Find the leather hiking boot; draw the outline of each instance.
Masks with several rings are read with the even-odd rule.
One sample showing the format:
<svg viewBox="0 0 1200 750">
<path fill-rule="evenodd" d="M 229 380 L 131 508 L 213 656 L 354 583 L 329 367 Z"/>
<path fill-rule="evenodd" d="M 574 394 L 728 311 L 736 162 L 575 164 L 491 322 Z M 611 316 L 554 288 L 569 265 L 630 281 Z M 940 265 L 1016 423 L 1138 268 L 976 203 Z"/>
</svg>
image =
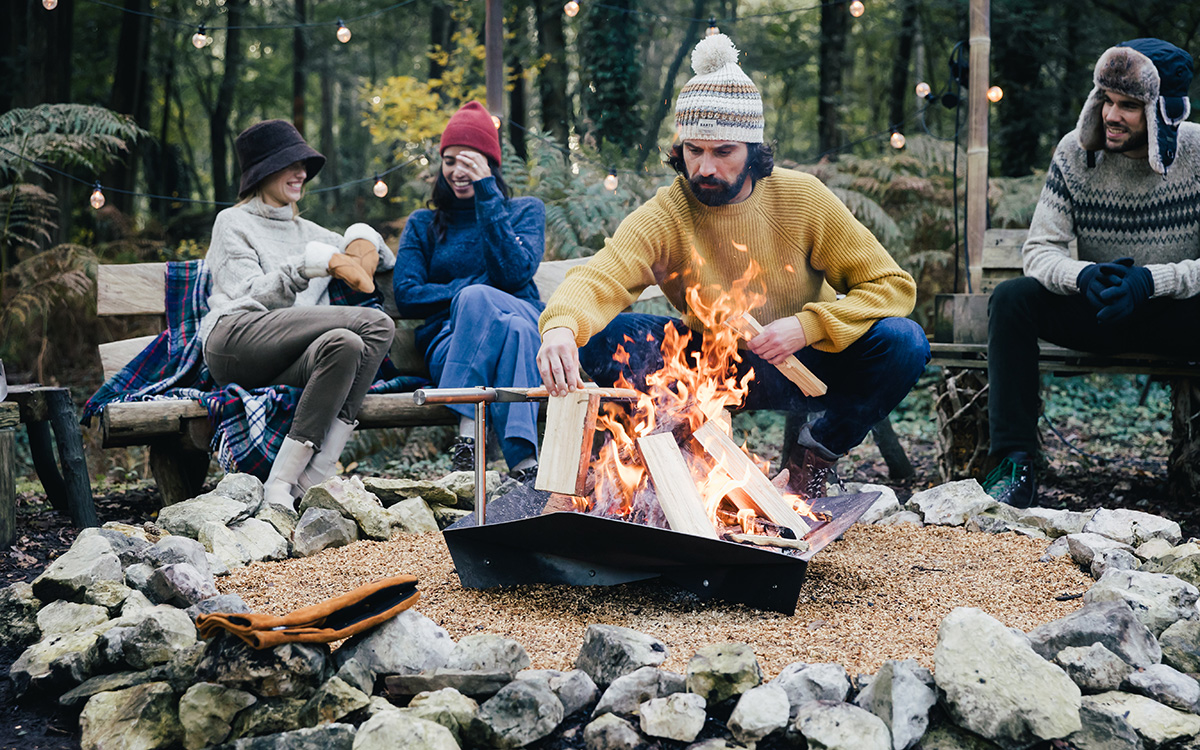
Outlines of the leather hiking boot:
<svg viewBox="0 0 1200 750">
<path fill-rule="evenodd" d="M 835 469 L 837 459 L 826 459 L 809 447 L 794 443 L 789 449 L 784 467 L 790 472 L 786 487 L 787 492 L 798 495 L 808 500 L 826 496 L 828 484 L 833 484 L 844 490 L 844 486 Z"/>
<path fill-rule="evenodd" d="M 455 441 L 451 449 L 452 471 L 473 471 L 475 468 L 475 443 L 474 438 L 459 436 Z"/>
<path fill-rule="evenodd" d="M 983 489 L 997 501 L 1019 508 L 1027 508 L 1033 505 L 1036 495 L 1036 480 L 1033 456 L 1023 451 L 1017 451 L 1008 454 L 983 482 Z"/>
<path fill-rule="evenodd" d="M 523 469 L 510 471 L 508 475 L 509 478 L 527 486 L 532 487 L 536 479 L 538 471 L 538 464 L 534 464 Z"/>
</svg>

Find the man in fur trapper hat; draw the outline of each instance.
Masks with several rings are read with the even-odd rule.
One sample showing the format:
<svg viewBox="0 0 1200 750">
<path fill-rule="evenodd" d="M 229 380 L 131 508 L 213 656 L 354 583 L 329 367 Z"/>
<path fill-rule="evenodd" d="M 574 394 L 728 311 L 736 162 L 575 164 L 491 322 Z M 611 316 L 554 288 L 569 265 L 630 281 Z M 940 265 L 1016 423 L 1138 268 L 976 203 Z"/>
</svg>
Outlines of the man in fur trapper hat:
<svg viewBox="0 0 1200 750">
<path fill-rule="evenodd" d="M 1200 156 L 1200 126 L 1185 121 L 1191 110 L 1187 92 L 1192 79 L 1192 56 L 1175 46 L 1157 39 L 1135 39 L 1106 50 L 1094 69 L 1094 88 L 1082 110 L 1076 129 L 1060 140 L 1023 249 L 1024 276 L 1000 284 L 991 296 L 989 327 L 989 414 L 992 458 L 1001 461 L 984 486 L 998 499 L 1021 507 L 1032 504 L 1036 495 L 1034 461 L 1038 447 L 1038 338 L 1073 349 L 1102 353 L 1141 352 L 1200 358 Z M 1072 240 L 1077 243 L 1077 260 L 1067 248 Z"/>
<path fill-rule="evenodd" d="M 836 459 L 855 446 L 907 394 L 928 361 L 929 347 L 921 328 L 907 318 L 915 303 L 915 282 L 834 194 L 812 175 L 774 167 L 771 148 L 763 142 L 764 120 L 760 92 L 737 63 L 738 52 L 728 37 L 720 33 L 699 42 L 691 57 L 695 75 L 679 93 L 674 117 L 680 141 L 671 149 L 668 162 L 680 176 L 627 217 L 588 264 L 572 270 L 549 301 L 540 321 L 542 343 L 537 364 L 549 392 L 560 396 L 581 386 L 580 366 L 600 385 L 612 385 L 622 377 L 645 391 L 646 376 L 663 367 L 662 342 L 669 336 L 690 336 L 689 353 L 699 353 L 706 328 L 704 309 L 748 274 L 753 275 L 750 289 L 761 294 L 764 303 L 751 311 L 766 329 L 750 341 L 740 363 L 728 363 L 738 377 L 755 370 L 745 408 L 824 413 L 802 429 L 797 443 L 782 447 L 790 491 L 808 496 L 823 495 Z M 825 396 L 807 397 L 774 366 L 793 354 L 829 387 Z M 658 285 L 681 317 L 620 313 L 650 285 Z M 622 347 L 629 357 L 614 358 Z"/>
</svg>

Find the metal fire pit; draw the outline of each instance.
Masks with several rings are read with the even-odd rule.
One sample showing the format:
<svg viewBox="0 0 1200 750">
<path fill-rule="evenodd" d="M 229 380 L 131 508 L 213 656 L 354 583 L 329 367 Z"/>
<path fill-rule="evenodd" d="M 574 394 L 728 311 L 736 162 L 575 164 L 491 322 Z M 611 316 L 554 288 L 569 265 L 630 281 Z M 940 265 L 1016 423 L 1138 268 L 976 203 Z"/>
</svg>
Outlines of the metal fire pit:
<svg viewBox="0 0 1200 750">
<path fill-rule="evenodd" d="M 800 556 L 603 517 L 573 512 L 556 512 L 540 515 L 547 494 L 523 487 L 488 503 L 488 524 L 476 527 L 474 517 L 465 517 L 443 532 L 463 587 L 476 588 L 538 583 L 578 585 L 611 585 L 661 577 L 705 599 L 717 598 L 792 615 L 809 559 L 853 524 L 881 494 L 876 492 L 822 498 L 814 502 L 814 511 L 826 511 L 833 519 L 813 529 L 805 538 L 811 548 Z"/>
</svg>

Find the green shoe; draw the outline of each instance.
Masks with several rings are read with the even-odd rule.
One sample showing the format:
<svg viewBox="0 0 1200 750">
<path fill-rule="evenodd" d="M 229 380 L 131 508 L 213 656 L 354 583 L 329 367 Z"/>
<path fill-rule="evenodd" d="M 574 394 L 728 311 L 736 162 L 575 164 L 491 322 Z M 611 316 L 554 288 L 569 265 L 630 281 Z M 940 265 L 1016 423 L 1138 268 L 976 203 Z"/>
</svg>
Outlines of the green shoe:
<svg viewBox="0 0 1200 750">
<path fill-rule="evenodd" d="M 983 489 L 996 500 L 1019 508 L 1027 508 L 1033 505 L 1036 495 L 1036 482 L 1033 456 L 1023 451 L 1016 451 L 1008 454 L 983 482 Z"/>
</svg>

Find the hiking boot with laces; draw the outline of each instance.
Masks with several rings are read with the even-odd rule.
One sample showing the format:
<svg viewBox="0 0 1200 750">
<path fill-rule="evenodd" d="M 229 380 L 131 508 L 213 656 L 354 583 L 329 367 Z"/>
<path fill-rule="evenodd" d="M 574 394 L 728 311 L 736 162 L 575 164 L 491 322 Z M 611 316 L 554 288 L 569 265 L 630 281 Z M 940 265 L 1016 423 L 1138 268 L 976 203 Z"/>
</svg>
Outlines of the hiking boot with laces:
<svg viewBox="0 0 1200 750">
<path fill-rule="evenodd" d="M 984 481 L 983 488 L 991 497 L 1000 502 L 1019 508 L 1029 508 L 1036 498 L 1036 481 L 1033 456 L 1023 451 L 1008 453 Z"/>
<path fill-rule="evenodd" d="M 789 473 L 786 489 L 789 493 L 799 495 L 808 500 L 827 496 L 827 491 L 830 484 L 838 487 L 845 493 L 845 488 L 835 469 L 837 459 L 826 459 L 813 449 L 799 444 L 794 444 L 789 448 L 787 459 L 784 464 Z"/>
<path fill-rule="evenodd" d="M 474 439 L 469 437 L 459 436 L 455 441 L 451 449 L 452 471 L 473 471 L 475 467 L 475 443 Z"/>
<path fill-rule="evenodd" d="M 510 471 L 508 475 L 510 479 L 514 480 L 529 487 L 533 487 L 538 471 L 538 464 L 534 464 L 524 469 Z"/>
</svg>

